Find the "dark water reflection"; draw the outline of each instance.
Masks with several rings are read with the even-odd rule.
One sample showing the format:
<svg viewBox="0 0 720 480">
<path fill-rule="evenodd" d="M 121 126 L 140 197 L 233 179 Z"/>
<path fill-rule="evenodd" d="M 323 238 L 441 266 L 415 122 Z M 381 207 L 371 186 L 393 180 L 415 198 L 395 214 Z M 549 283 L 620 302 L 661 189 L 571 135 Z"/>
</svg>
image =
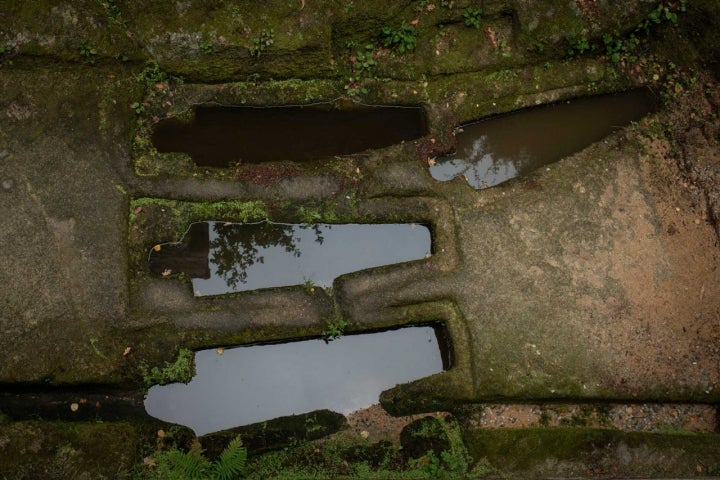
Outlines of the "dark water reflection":
<svg viewBox="0 0 720 480">
<path fill-rule="evenodd" d="M 160 153 L 181 152 L 189 154 L 198 166 L 226 167 L 232 163 L 259 163 L 271 161 L 305 161 L 356 153 L 369 149 L 386 147 L 407 140 L 418 138 L 425 134 L 427 129 L 424 110 L 420 107 L 374 106 L 322 104 L 309 106 L 259 107 L 236 106 L 232 107 L 201 106 L 196 108 L 193 122 L 183 122 L 175 119 L 163 120 L 155 127 L 152 137 L 153 144 Z"/>
<path fill-rule="evenodd" d="M 267 222 L 248 224 L 213 222 L 199 222 L 192 225 L 180 243 L 163 245 L 159 251 L 151 251 L 149 268 L 156 274 L 184 272 L 191 277 L 196 296 L 214 295 L 263 288 L 298 285 L 307 282 L 320 286 L 330 286 L 335 278 L 343 274 L 373 267 L 421 259 L 431 253 L 431 240 L 428 228 L 418 224 L 340 224 L 292 225 Z"/>
<path fill-rule="evenodd" d="M 344 414 L 376 404 L 381 392 L 396 385 L 441 372 L 443 368 L 442 348 L 433 327 L 425 326 L 368 334 L 344 336 L 328 343 L 318 339 L 281 344 L 259 345 L 227 349 L 220 356 L 215 349 L 196 352 L 197 374 L 189 384 L 174 384 L 151 387 L 144 406 L 149 414 L 163 420 L 188 426 L 199 435 L 288 415 L 305 413 L 321 409 L 328 409 Z"/>
<path fill-rule="evenodd" d="M 603 138 L 613 131 L 641 118 L 656 109 L 656 100 L 650 91 L 642 89 L 617 94 L 582 98 L 556 104 L 527 109 L 463 126 L 457 137 L 456 154 L 436 159 L 430 170 L 432 177 L 445 182 L 461 175 L 476 189 L 489 187 L 532 171 L 578 151 Z"/>
</svg>

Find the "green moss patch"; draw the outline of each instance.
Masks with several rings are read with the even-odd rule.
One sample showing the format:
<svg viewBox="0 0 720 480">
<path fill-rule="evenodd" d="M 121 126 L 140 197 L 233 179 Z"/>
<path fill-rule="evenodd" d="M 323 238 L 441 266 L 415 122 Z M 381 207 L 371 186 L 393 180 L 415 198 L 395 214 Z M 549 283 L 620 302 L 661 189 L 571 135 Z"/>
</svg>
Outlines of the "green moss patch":
<svg viewBox="0 0 720 480">
<path fill-rule="evenodd" d="M 241 222 L 259 221 L 267 218 L 268 214 L 265 204 L 260 201 L 250 201 L 188 202 L 184 201 L 148 198 L 139 198 L 131 201 L 129 215 L 129 237 L 130 263 L 136 273 L 145 270 L 143 264 L 147 259 L 147 254 L 154 245 L 165 242 L 176 242 L 181 240 L 182 234 L 191 223 L 206 220 Z"/>
<path fill-rule="evenodd" d="M 139 429 L 127 423 L 74 423 L 29 421 L 0 424 L 0 471 L 5 478 L 29 479 L 44 478 L 68 478 L 81 479 L 118 478 L 119 475 L 128 474 L 138 460 L 137 456 L 139 449 Z"/>
<path fill-rule="evenodd" d="M 311 413 L 283 417 L 227 430 L 221 432 L 205 435 L 201 439 L 207 457 L 211 459 L 216 458 L 229 442 L 239 434 L 243 440 L 243 444 L 253 454 L 258 454 L 265 451 L 281 449 L 302 442 L 325 437 L 346 427 L 347 421 L 344 415 L 326 410 L 319 410 Z"/>
<path fill-rule="evenodd" d="M 718 468 L 720 455 L 720 440 L 716 434 L 681 435 L 614 431 L 616 430 L 559 428 L 555 429 L 526 429 L 472 430 L 464 433 L 464 439 L 470 454 L 478 465 L 490 466 L 510 475 L 520 475 L 526 478 L 537 478 L 549 476 L 602 475 L 615 477 L 620 476 L 691 476 Z"/>
</svg>

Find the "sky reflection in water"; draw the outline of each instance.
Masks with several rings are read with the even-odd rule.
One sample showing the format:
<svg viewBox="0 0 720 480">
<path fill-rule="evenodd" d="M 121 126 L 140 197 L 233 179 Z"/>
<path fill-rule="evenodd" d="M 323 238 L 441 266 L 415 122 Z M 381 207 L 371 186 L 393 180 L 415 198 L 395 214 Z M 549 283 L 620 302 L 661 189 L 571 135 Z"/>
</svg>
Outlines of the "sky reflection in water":
<svg viewBox="0 0 720 480">
<path fill-rule="evenodd" d="M 227 349 L 220 356 L 214 349 L 196 352 L 197 374 L 189 384 L 174 384 L 151 387 L 145 402 L 146 411 L 156 418 L 189 426 L 199 435 L 288 415 L 305 413 L 320 409 L 328 409 L 345 414 L 376 404 L 381 392 L 396 385 L 441 372 L 443 365 L 437 337 L 432 327 L 425 326 L 368 334 L 344 336 L 327 343 L 319 339 L 271 345 L 260 345 Z"/>
<path fill-rule="evenodd" d="M 181 242 L 164 246 L 160 252 L 151 252 L 150 267 L 153 272 L 186 273 L 191 277 L 196 296 L 213 295 L 273 287 L 300 285 L 307 282 L 322 287 L 330 286 L 335 278 L 344 274 L 369 268 L 425 258 L 431 252 L 431 236 L 428 228 L 418 224 L 339 224 L 293 225 L 264 222 L 249 224 L 214 222 L 199 222 L 192 225 Z"/>
</svg>

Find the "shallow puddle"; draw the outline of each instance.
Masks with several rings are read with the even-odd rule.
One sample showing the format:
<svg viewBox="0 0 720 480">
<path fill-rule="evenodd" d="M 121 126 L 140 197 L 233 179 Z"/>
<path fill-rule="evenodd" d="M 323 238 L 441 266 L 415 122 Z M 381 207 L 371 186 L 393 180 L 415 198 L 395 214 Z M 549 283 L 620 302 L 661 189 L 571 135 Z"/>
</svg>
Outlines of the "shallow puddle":
<svg viewBox="0 0 720 480">
<path fill-rule="evenodd" d="M 431 236 L 428 228 L 418 224 L 328 224 L 300 225 L 265 222 L 249 224 L 214 222 L 199 222 L 192 224 L 180 243 L 161 245 L 150 253 L 150 268 L 154 273 L 165 274 L 184 272 L 192 278 L 193 288 L 196 296 L 214 295 L 265 288 L 306 284 L 327 287 L 340 275 L 369 268 L 425 258 L 431 251 Z"/>
<path fill-rule="evenodd" d="M 447 345 L 442 328 L 420 326 L 375 333 L 344 336 L 327 343 L 320 339 L 278 344 L 258 345 L 226 349 L 220 354 L 215 349 L 199 351 L 195 356 L 197 374 L 189 384 L 174 384 L 150 387 L 145 403 L 146 412 L 157 418 L 190 427 L 199 435 L 285 416 L 326 409 L 346 414 L 377 403 L 380 393 L 396 385 L 441 372 L 448 364 Z"/>
<path fill-rule="evenodd" d="M 464 176 L 470 185 L 477 189 L 489 187 L 532 171 L 578 151 L 603 138 L 615 130 L 623 127 L 655 110 L 656 100 L 650 91 L 642 89 L 616 94 L 582 98 L 555 104 L 527 109 L 462 126 L 456 138 L 457 145 L 455 154 L 437 158 L 430 168 L 431 177 L 446 182 L 458 176 Z"/>
<path fill-rule="evenodd" d="M 153 144 L 160 153 L 180 152 L 189 154 L 198 166 L 226 167 L 234 163 L 259 163 L 273 161 L 305 161 L 356 153 L 371 149 L 385 147 L 425 135 L 427 128 L 424 110 L 419 107 L 379 106 L 365 106 L 353 105 L 341 108 L 333 103 L 309 106 L 253 107 L 242 106 L 230 107 L 201 106 L 196 108 L 193 122 L 184 122 L 173 119 L 160 121 L 152 133 Z"/>
</svg>

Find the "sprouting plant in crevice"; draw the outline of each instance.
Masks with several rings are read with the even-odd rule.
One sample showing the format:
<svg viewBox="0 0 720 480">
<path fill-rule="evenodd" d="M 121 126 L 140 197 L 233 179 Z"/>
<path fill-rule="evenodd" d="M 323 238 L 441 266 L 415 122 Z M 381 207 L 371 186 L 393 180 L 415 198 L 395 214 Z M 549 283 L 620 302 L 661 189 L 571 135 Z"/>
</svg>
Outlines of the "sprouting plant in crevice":
<svg viewBox="0 0 720 480">
<path fill-rule="evenodd" d="M 391 48 L 401 54 L 415 49 L 416 43 L 416 28 L 412 25 L 402 25 L 397 28 L 387 27 L 383 27 L 381 31 L 381 42 L 383 46 Z"/>
<path fill-rule="evenodd" d="M 665 21 L 669 21 L 674 25 L 676 25 L 678 20 L 678 13 L 685 12 L 687 8 L 687 0 L 680 0 L 678 1 L 661 1 L 654 10 L 650 12 L 645 20 L 638 25 L 636 31 L 642 31 L 647 34 L 651 26 L 655 24 L 660 24 Z"/>
<path fill-rule="evenodd" d="M 139 102 L 132 102 L 131 107 L 135 112 L 138 115 L 143 114 L 145 110 L 145 106 L 143 103 Z"/>
<path fill-rule="evenodd" d="M 640 45 L 640 36 L 647 36 L 650 32 L 651 27 L 667 22 L 677 26 L 679 13 L 687 11 L 686 0 L 660 1 L 655 8 L 625 37 L 621 37 L 617 32 L 613 34 L 605 33 L 602 38 L 602 44 L 596 41 L 594 42 L 585 37 L 579 37 L 571 36 L 566 38 L 569 45 L 567 52 L 569 56 L 581 55 L 587 52 L 603 52 L 614 63 L 618 63 L 623 59 L 633 62 L 638 59 L 630 54 Z"/>
<path fill-rule="evenodd" d="M 107 358 L 98 347 L 97 344 L 98 343 L 98 339 L 94 337 L 90 337 L 90 343 L 92 348 L 96 355 L 100 357 L 100 358 L 107 359 Z"/>
<path fill-rule="evenodd" d="M 116 4 L 114 0 L 97 0 L 97 2 L 103 9 L 107 17 L 111 24 L 123 25 L 127 22 L 122 22 L 121 15 L 121 11 L 117 4 Z"/>
<path fill-rule="evenodd" d="M 331 341 L 338 338 L 343 335 L 348 324 L 347 320 L 346 320 L 336 311 L 333 315 L 329 316 L 324 319 L 325 324 L 325 328 L 322 333 L 323 338 L 327 341 Z"/>
<path fill-rule="evenodd" d="M 163 368 L 154 367 L 148 371 L 147 365 L 141 365 L 140 369 L 143 375 L 146 386 L 161 385 L 178 382 L 189 383 L 195 375 L 194 352 L 183 347 L 179 352 L 176 360 L 172 363 L 166 361 Z"/>
<path fill-rule="evenodd" d="M 480 29 L 480 19 L 483 12 L 481 8 L 472 7 L 468 7 L 462 15 L 465 20 L 465 25 L 468 27 L 473 27 L 476 29 Z"/>
<path fill-rule="evenodd" d="M 274 30 L 272 29 L 267 30 L 265 29 L 260 32 L 259 35 L 251 39 L 251 45 L 249 48 L 251 56 L 258 58 L 271 46 L 274 44 Z"/>
<path fill-rule="evenodd" d="M 298 213 L 300 216 L 302 223 L 309 225 L 315 224 L 321 221 L 323 217 L 321 211 L 317 208 L 301 206 L 298 209 Z"/>
<path fill-rule="evenodd" d="M 375 46 L 372 44 L 367 44 L 361 49 L 357 49 L 354 54 L 350 55 L 349 58 L 351 69 L 351 74 L 345 87 L 346 92 L 352 96 L 367 93 L 367 89 L 361 86 L 362 82 L 371 75 L 372 68 L 376 65 L 375 56 Z"/>
<path fill-rule="evenodd" d="M 156 122 L 162 117 L 170 116 L 169 110 L 173 105 L 175 100 L 172 91 L 174 87 L 183 83 L 182 79 L 173 75 L 169 74 L 163 70 L 156 60 L 150 59 L 145 62 L 143 70 L 135 76 L 135 80 L 145 87 L 146 98 L 142 101 L 133 102 L 130 106 L 138 116 L 146 112 L 152 114 L 151 121 Z"/>
<path fill-rule="evenodd" d="M 630 53 L 640 44 L 639 39 L 633 34 L 623 40 L 618 36 L 611 35 L 607 33 L 603 35 L 603 41 L 605 53 L 613 63 L 617 63 L 621 60 L 622 56 Z M 633 62 L 637 59 L 635 57 L 628 59 Z"/>
<path fill-rule="evenodd" d="M 136 76 L 136 80 L 140 83 L 144 84 L 148 89 L 159 83 L 165 82 L 170 79 L 169 75 L 164 71 L 162 70 L 157 61 L 151 59 L 146 62 L 143 71 Z"/>
<path fill-rule="evenodd" d="M 14 50 L 13 45 L 7 44 L 0 46 L 0 65 L 7 63 L 8 65 L 12 65 L 13 61 L 9 59 Z"/>
<path fill-rule="evenodd" d="M 208 41 L 204 42 L 199 43 L 199 48 L 202 53 L 207 54 L 211 54 L 214 50 L 214 46 L 212 42 Z"/>
<path fill-rule="evenodd" d="M 572 36 L 567 38 L 569 45 L 568 52 L 567 52 L 569 56 L 581 55 L 586 52 L 591 51 L 592 47 L 590 42 L 587 37 L 580 37 Z"/>
<path fill-rule="evenodd" d="M 370 73 L 369 72 L 376 64 L 374 57 L 375 52 L 373 44 L 366 44 L 362 50 L 357 50 L 355 54 L 350 59 L 354 73 L 361 75 Z"/>
<path fill-rule="evenodd" d="M 96 57 L 97 53 L 98 53 L 96 49 L 90 46 L 87 39 L 82 39 L 80 43 L 79 49 L 79 53 L 81 57 L 85 58 L 90 64 L 94 64 Z"/>
<path fill-rule="evenodd" d="M 312 279 L 308 278 L 304 278 L 303 285 L 303 290 L 308 294 L 314 294 L 316 290 L 315 284 L 313 283 Z"/>
<path fill-rule="evenodd" d="M 324 318 L 325 328 L 322 332 L 322 335 L 325 341 L 328 342 L 340 337 L 344 334 L 345 330 L 349 323 L 343 316 L 339 305 L 335 299 L 333 302 L 333 313 L 330 315 Z M 327 289 L 327 293 L 334 299 L 334 291 L 332 287 Z"/>
<path fill-rule="evenodd" d="M 698 77 L 697 73 L 693 71 L 683 71 L 673 62 L 669 62 L 664 69 L 664 75 L 662 76 L 655 74 L 654 80 L 656 76 L 662 87 L 661 97 L 665 103 L 669 102 L 676 99 L 686 92 L 690 91 L 697 81 Z"/>
</svg>

